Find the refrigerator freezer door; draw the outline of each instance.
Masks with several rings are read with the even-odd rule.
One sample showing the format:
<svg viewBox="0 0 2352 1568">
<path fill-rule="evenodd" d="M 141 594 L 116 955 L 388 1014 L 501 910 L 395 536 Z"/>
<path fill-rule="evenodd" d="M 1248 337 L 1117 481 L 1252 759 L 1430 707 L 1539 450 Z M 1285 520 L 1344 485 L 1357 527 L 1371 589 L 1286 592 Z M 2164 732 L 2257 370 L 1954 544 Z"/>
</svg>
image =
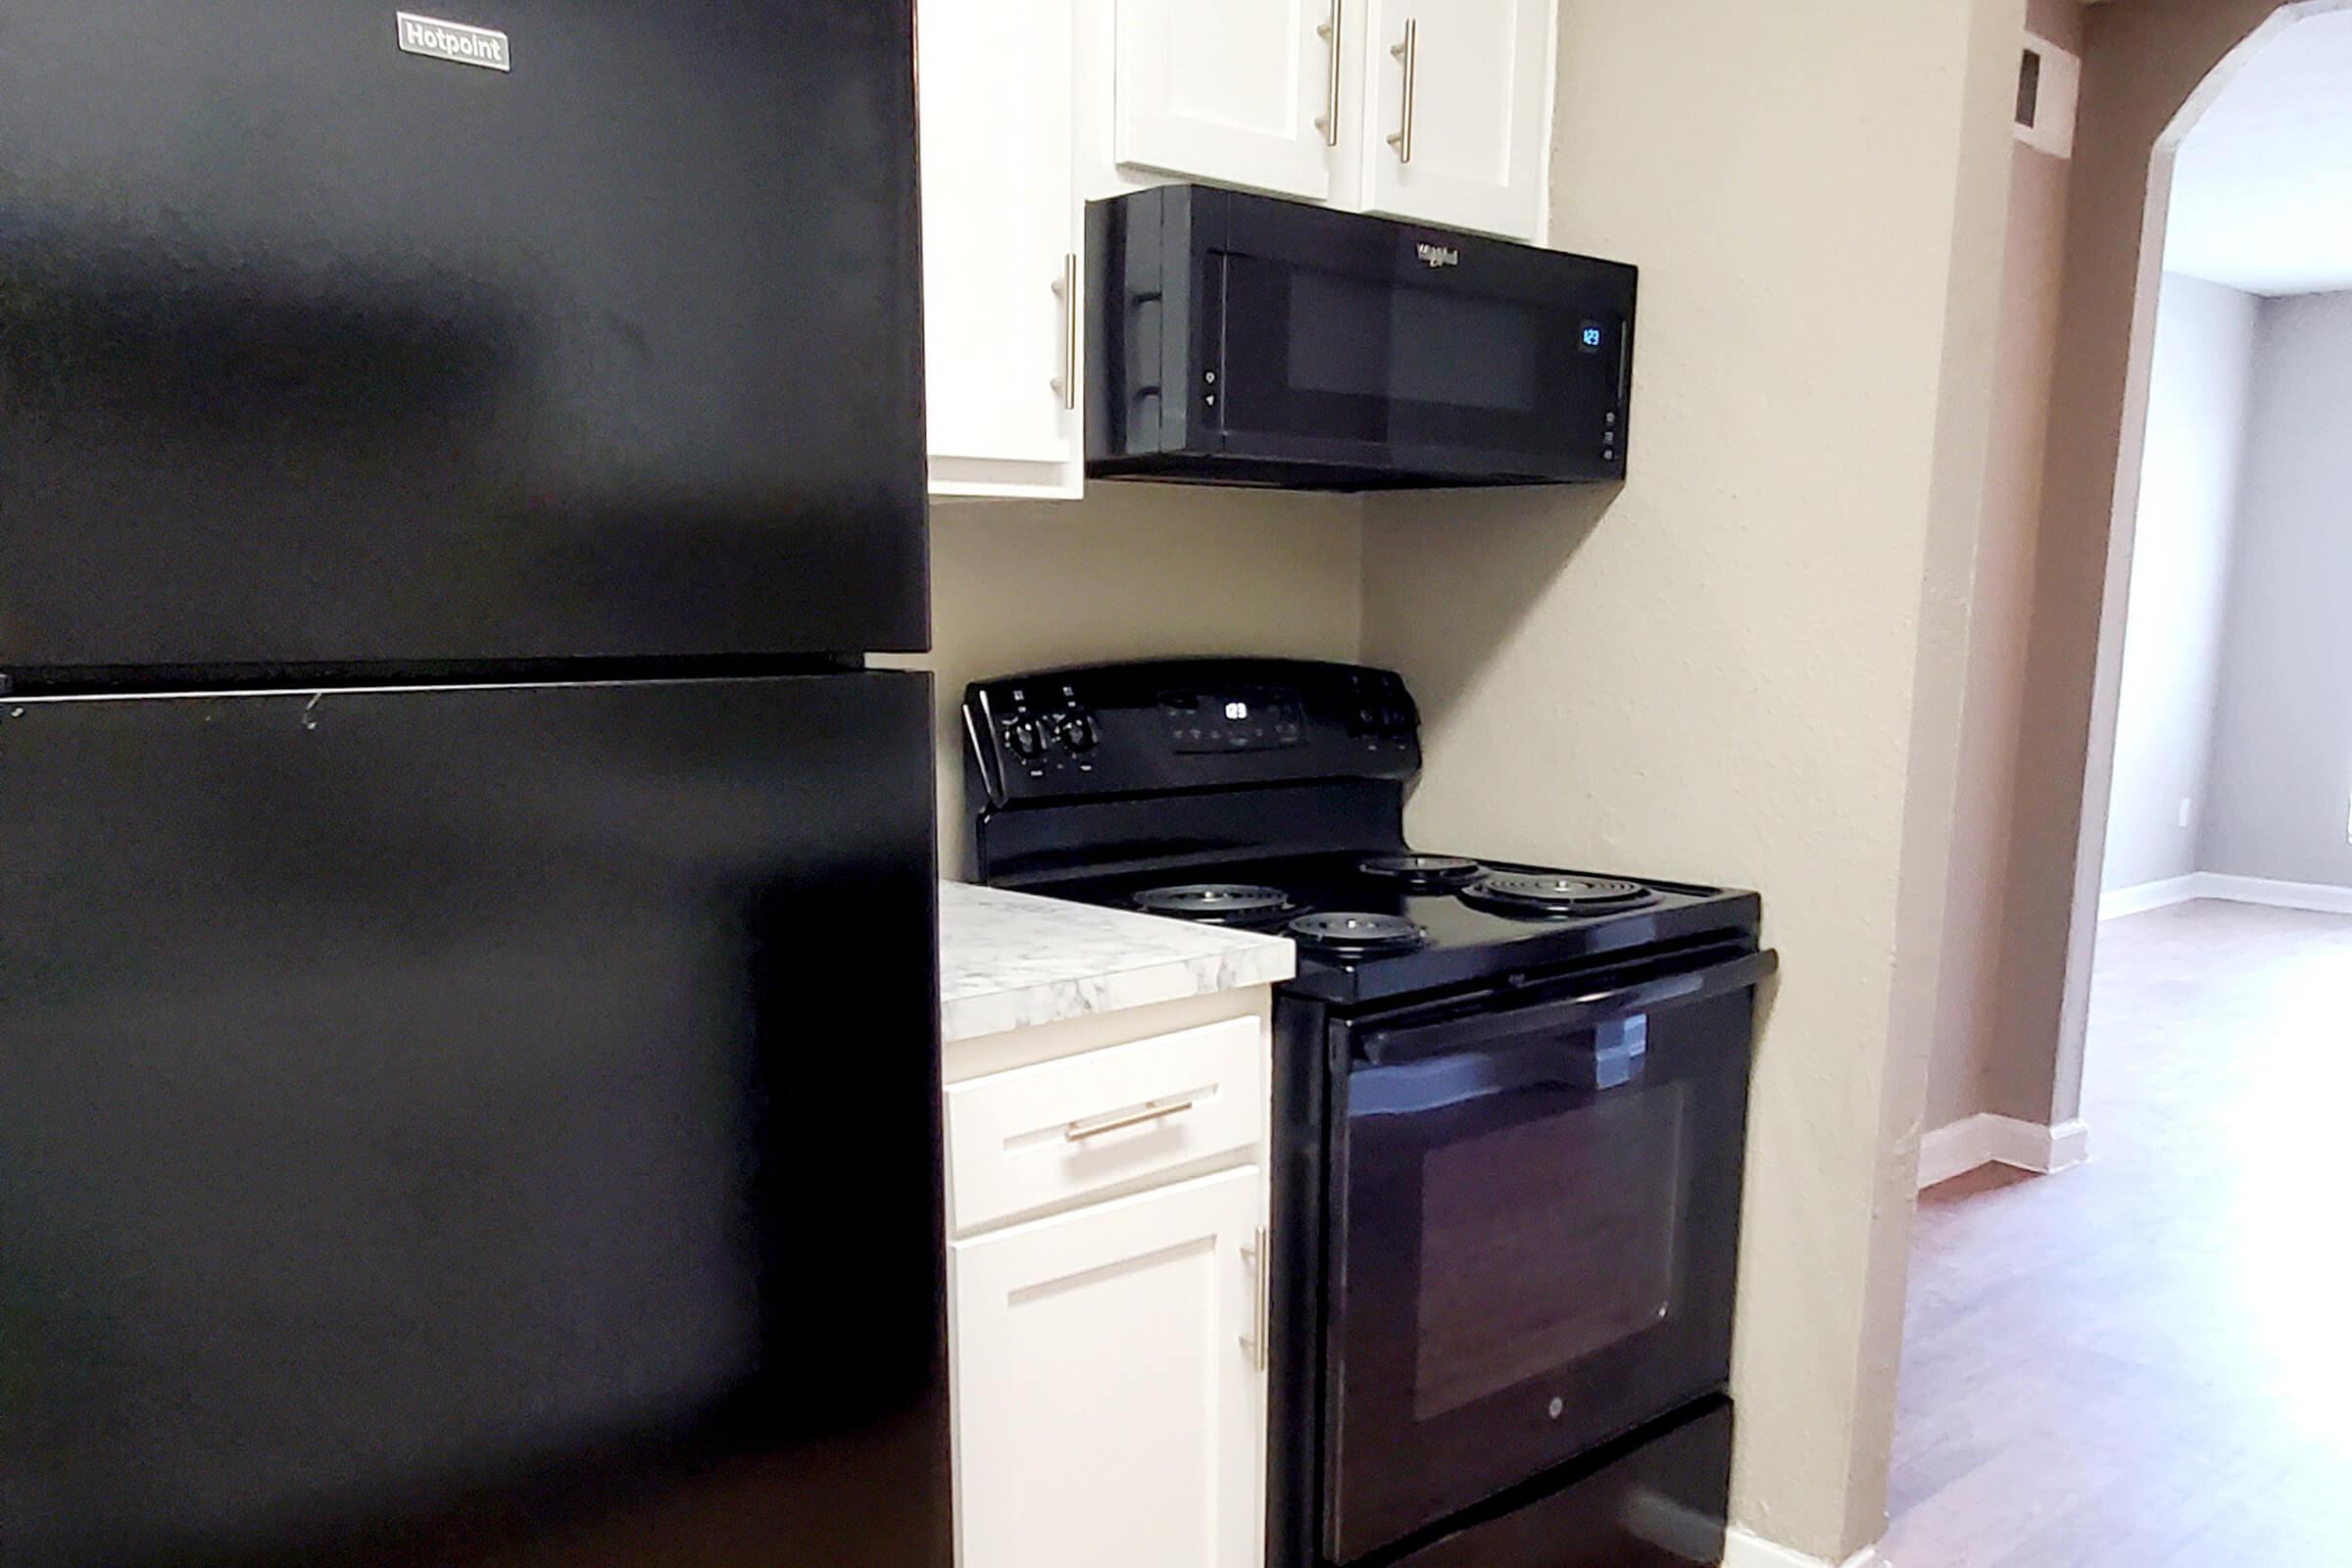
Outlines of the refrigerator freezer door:
<svg viewBox="0 0 2352 1568">
<path fill-rule="evenodd" d="M 390 0 L 9 0 L 0 49 L 0 671 L 382 665 L 916 650 L 927 641 L 920 291 L 910 6 L 906 0 L 784 0 L 722 6 L 657 0 L 470 0 L 448 19 L 502 32 L 506 71 L 444 57 L 494 46 L 436 24 L 419 47 Z"/>
<path fill-rule="evenodd" d="M 778 680 L 0 704 L 0 1564 L 73 1568 L 180 1561 L 947 1566 L 950 1558 L 929 679 L 878 673 Z"/>
</svg>

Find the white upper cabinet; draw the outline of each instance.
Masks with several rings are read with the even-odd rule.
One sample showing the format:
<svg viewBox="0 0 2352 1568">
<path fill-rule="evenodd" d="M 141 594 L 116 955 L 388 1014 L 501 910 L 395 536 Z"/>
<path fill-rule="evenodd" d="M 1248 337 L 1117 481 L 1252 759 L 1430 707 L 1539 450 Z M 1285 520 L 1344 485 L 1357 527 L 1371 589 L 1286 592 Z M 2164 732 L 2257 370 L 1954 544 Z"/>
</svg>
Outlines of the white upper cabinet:
<svg viewBox="0 0 2352 1568">
<path fill-rule="evenodd" d="M 1095 0 L 1081 29 L 1082 140 L 1113 142 L 1115 172 L 1090 181 L 1090 194 L 1104 194 L 1166 175 L 1266 191 L 1346 208 L 1541 242 L 1550 119 L 1556 0 Z M 1085 65 L 1105 50 L 1115 59 L 1111 91 L 1101 90 Z"/>
<path fill-rule="evenodd" d="M 1333 196 L 1346 18 L 1343 0 L 1115 0 L 1115 158 L 1122 166 L 1170 172 L 1317 201 Z"/>
<path fill-rule="evenodd" d="M 1078 498 L 1085 488 L 1085 201 L 1175 177 L 1542 242 L 1556 0 L 918 0 L 931 486 L 934 496 Z"/>
<path fill-rule="evenodd" d="M 1082 210 L 1075 184 L 1073 0 L 920 0 L 919 46 L 931 485 L 936 495 L 1076 497 L 1084 485 L 1084 453 L 1078 378 L 1083 367 Z"/>
<path fill-rule="evenodd" d="M 1384 215 L 1526 239 L 1540 238 L 1550 114 L 1554 0 L 1354 0 L 1367 40 L 1362 106 L 1363 208 Z"/>
</svg>

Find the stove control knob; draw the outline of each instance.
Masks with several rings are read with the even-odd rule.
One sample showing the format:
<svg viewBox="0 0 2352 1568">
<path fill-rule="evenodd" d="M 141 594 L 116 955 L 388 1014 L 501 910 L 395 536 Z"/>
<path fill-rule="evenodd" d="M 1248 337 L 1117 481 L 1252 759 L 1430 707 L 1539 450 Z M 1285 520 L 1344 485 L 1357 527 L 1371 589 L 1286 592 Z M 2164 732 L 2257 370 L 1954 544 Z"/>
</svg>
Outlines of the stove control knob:
<svg viewBox="0 0 2352 1568">
<path fill-rule="evenodd" d="M 1100 742 L 1100 733 L 1095 718 L 1083 711 L 1075 711 L 1064 716 L 1060 725 L 1060 737 L 1073 753 L 1091 752 Z"/>
<path fill-rule="evenodd" d="M 1023 716 L 1007 726 L 1006 735 L 1015 754 L 1025 760 L 1036 759 L 1044 751 L 1045 739 L 1038 722 Z"/>
</svg>

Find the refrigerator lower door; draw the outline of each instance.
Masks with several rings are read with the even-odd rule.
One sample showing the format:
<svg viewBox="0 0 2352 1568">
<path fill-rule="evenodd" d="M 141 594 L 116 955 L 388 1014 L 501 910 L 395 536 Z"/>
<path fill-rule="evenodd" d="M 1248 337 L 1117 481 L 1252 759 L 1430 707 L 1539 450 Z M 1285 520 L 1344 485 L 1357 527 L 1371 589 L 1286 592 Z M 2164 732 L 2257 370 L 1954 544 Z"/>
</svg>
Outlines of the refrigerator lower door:
<svg viewBox="0 0 2352 1568">
<path fill-rule="evenodd" d="M 930 685 L 923 675 L 847 673 L 809 678 L 0 703 L 0 1565 L 176 1562 L 826 1563 L 849 1568 L 946 1568 L 949 1550 Z"/>
</svg>

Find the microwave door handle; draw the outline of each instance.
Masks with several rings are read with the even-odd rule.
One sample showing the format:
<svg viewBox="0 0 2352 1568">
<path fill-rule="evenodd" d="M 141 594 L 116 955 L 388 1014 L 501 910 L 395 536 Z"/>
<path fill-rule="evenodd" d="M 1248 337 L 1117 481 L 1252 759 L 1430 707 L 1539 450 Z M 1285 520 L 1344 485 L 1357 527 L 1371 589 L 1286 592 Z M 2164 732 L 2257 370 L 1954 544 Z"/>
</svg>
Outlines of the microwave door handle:
<svg viewBox="0 0 2352 1568">
<path fill-rule="evenodd" d="M 1619 416 L 1618 433 L 1622 452 L 1631 423 L 1635 322 L 1630 313 L 1622 321 L 1618 330 L 1619 356 L 1616 408 Z"/>
<path fill-rule="evenodd" d="M 1578 1031 L 1618 1019 L 1689 1004 L 1755 986 L 1778 970 L 1778 954 L 1769 950 L 1727 960 L 1701 969 L 1559 1002 L 1436 1022 L 1370 1029 L 1357 1038 L 1357 1048 L 1366 1060 L 1376 1065 L 1398 1063 L 1490 1047 L 1526 1036 Z"/>
</svg>

